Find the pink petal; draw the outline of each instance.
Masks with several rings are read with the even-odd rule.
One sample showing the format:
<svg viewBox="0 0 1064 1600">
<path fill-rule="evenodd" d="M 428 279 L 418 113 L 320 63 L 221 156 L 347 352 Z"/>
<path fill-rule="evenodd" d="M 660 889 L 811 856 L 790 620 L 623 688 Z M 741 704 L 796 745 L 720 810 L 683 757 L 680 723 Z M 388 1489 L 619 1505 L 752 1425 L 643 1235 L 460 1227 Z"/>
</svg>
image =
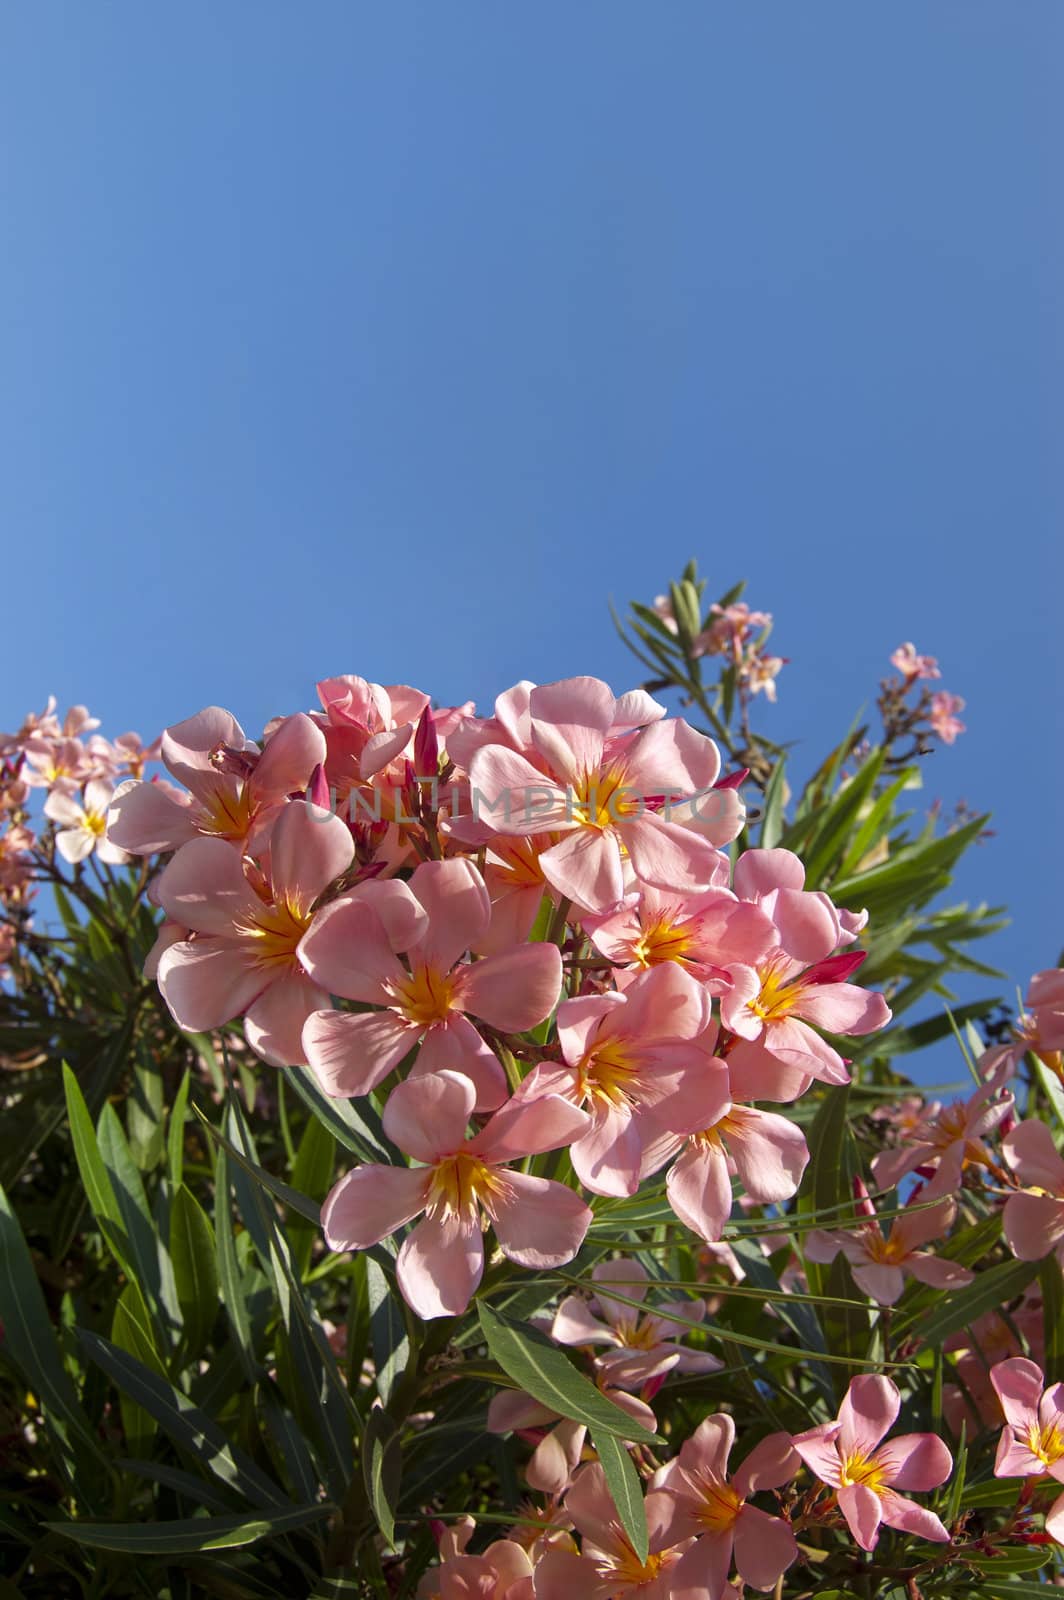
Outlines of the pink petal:
<svg viewBox="0 0 1064 1600">
<path fill-rule="evenodd" d="M 852 1269 L 855 1282 L 862 1291 L 881 1305 L 894 1305 L 904 1290 L 904 1274 L 900 1267 L 872 1262 L 853 1265 Z"/>
<path fill-rule="evenodd" d="M 1031 1194 L 1017 1193 L 1010 1196 L 1006 1201 L 1003 1214 L 1003 1234 L 1010 1248 L 1019 1260 L 1038 1260 L 1050 1253 L 1064 1236 L 1064 1200 Z"/>
<path fill-rule="evenodd" d="M 890 1379 L 878 1374 L 865 1374 L 853 1379 L 841 1404 L 838 1419 L 841 1426 L 839 1438 L 840 1449 L 845 1455 L 856 1451 L 869 1456 L 895 1423 L 900 1409 L 900 1396 L 897 1387 Z"/>
<path fill-rule="evenodd" d="M 1022 1432 L 1037 1428 L 1039 1424 L 1039 1406 L 1042 1395 L 1043 1383 L 1043 1371 L 1033 1362 L 1021 1356 L 996 1363 L 991 1369 L 990 1379 L 1008 1422 Z"/>
<path fill-rule="evenodd" d="M 704 1032 L 710 1020 L 711 1001 L 703 985 L 675 962 L 666 962 L 638 975 L 625 990 L 624 1014 L 616 1019 L 616 1030 L 633 1039 L 692 1040 Z"/>
<path fill-rule="evenodd" d="M 315 982 L 329 993 L 365 1003 L 387 1003 L 392 997 L 385 985 L 399 983 L 406 977 L 405 970 L 394 955 L 383 923 L 372 906 L 364 900 L 345 895 L 316 913 L 298 948 L 298 958 Z"/>
<path fill-rule="evenodd" d="M 525 1477 L 530 1487 L 538 1492 L 557 1497 L 564 1493 L 580 1461 L 587 1432 L 586 1427 L 576 1422 L 563 1420 L 547 1434 L 534 1451 L 525 1469 Z"/>
<path fill-rule="evenodd" d="M 733 1418 L 728 1413 L 716 1413 L 705 1418 L 682 1445 L 679 1458 L 683 1467 L 692 1472 L 706 1473 L 722 1481 L 727 1478 L 729 1456 L 734 1444 L 736 1432 Z"/>
<path fill-rule="evenodd" d="M 172 775 L 201 801 L 208 801 L 221 789 L 238 790 L 235 780 L 222 778 L 210 764 L 209 755 L 220 744 L 243 751 L 248 742 L 242 729 L 230 713 L 219 707 L 209 707 L 194 716 L 165 730 L 160 741 L 162 758 Z"/>
<path fill-rule="evenodd" d="M 804 1134 L 798 1126 L 782 1116 L 744 1107 L 735 1107 L 730 1115 L 725 1137 L 743 1186 L 750 1198 L 770 1204 L 793 1196 L 796 1192 L 809 1159 L 809 1152 Z"/>
<path fill-rule="evenodd" d="M 252 920 L 262 910 L 262 903 L 252 890 L 243 872 L 240 853 L 222 839 L 198 837 L 181 847 L 163 872 L 157 886 L 157 899 L 169 918 L 198 933 L 222 935 L 232 933 L 235 922 Z"/>
<path fill-rule="evenodd" d="M 129 780 L 116 788 L 108 814 L 108 837 L 121 848 L 138 855 L 162 853 L 176 849 L 196 836 L 196 814 L 187 796 L 163 783 Z"/>
<path fill-rule="evenodd" d="M 297 713 L 283 718 L 270 736 L 249 780 L 254 806 L 259 807 L 281 802 L 289 795 L 305 789 L 315 768 L 326 761 L 326 741 L 321 729 L 305 713 Z"/>
<path fill-rule="evenodd" d="M 789 850 L 753 848 L 743 851 L 735 865 L 733 876 L 734 890 L 742 899 L 756 901 L 778 889 L 802 890 L 806 879 L 804 867 L 799 857 Z"/>
<path fill-rule="evenodd" d="M 428 925 L 416 949 L 418 960 L 427 966 L 447 973 L 466 951 L 477 948 L 489 926 L 491 913 L 490 897 L 481 875 L 472 863 L 462 857 L 444 861 L 426 861 L 416 869 L 410 881 L 410 888 L 427 913 Z"/>
<path fill-rule="evenodd" d="M 795 1450 L 806 1465 L 821 1481 L 830 1486 L 837 1486 L 840 1478 L 840 1464 L 838 1444 L 839 1430 L 838 1423 L 822 1425 L 793 1437 L 792 1442 Z"/>
<path fill-rule="evenodd" d="M 482 1276 L 484 1255 L 479 1219 L 475 1216 L 440 1214 L 426 1215 L 404 1242 L 397 1260 L 397 1280 L 405 1299 L 418 1316 L 427 1320 L 438 1317 L 460 1315 L 466 1310 Z"/>
<path fill-rule="evenodd" d="M 497 1057 L 466 1017 L 455 1012 L 443 1023 L 435 1024 L 426 1032 L 410 1075 L 418 1077 L 445 1071 L 461 1073 L 472 1081 L 476 1091 L 476 1111 L 493 1111 L 507 1099 L 507 1084 L 505 1074 Z"/>
<path fill-rule="evenodd" d="M 85 859 L 92 854 L 95 842 L 95 835 L 87 828 L 80 826 L 59 831 L 56 836 L 56 850 L 69 864 L 75 864 Z"/>
<path fill-rule="evenodd" d="M 269 847 L 271 884 L 275 898 L 286 901 L 305 915 L 317 898 L 350 867 L 354 858 L 354 842 L 346 823 L 334 814 L 300 800 L 283 806 L 272 830 Z"/>
<path fill-rule="evenodd" d="M 763 1490 L 777 1488 L 791 1481 L 801 1468 L 801 1459 L 793 1446 L 790 1434 L 778 1432 L 768 1436 L 752 1449 L 735 1473 L 733 1479 L 734 1488 L 744 1499 Z"/>
<path fill-rule="evenodd" d="M 547 881 L 565 897 L 590 911 L 608 912 L 623 898 L 624 886 L 617 840 L 609 833 L 602 833 L 590 827 L 581 827 L 541 854 L 538 862 Z"/>
<path fill-rule="evenodd" d="M 682 1152 L 667 1175 L 666 1186 L 669 1202 L 676 1214 L 685 1225 L 710 1244 L 719 1241 L 732 1210 L 732 1188 L 725 1155 L 720 1148 L 691 1144 Z"/>
<path fill-rule="evenodd" d="M 798 1017 L 793 1016 L 766 1024 L 764 1040 L 765 1047 L 787 1065 L 795 1067 L 809 1076 L 830 1084 L 849 1083 L 850 1075 L 838 1053 Z"/>
<path fill-rule="evenodd" d="M 409 1078 L 392 1090 L 385 1107 L 382 1120 L 385 1133 L 398 1147 L 419 1161 L 433 1163 L 458 1151 L 465 1142 L 467 1125 L 475 1105 L 475 1087 L 467 1077 L 453 1072 L 442 1071 L 430 1076 Z"/>
<path fill-rule="evenodd" d="M 712 883 L 718 853 L 709 841 L 691 830 L 665 820 L 652 812 L 639 817 L 625 818 L 618 823 L 617 830 L 628 852 L 634 872 L 640 880 L 654 886 L 677 889 L 686 892 L 707 889 Z"/>
<path fill-rule="evenodd" d="M 602 1467 L 596 1463 L 584 1467 L 577 1475 L 566 1499 L 566 1509 L 582 1535 L 590 1540 L 601 1549 L 609 1550 L 616 1547 L 617 1510 L 608 1489 Z M 575 1596 L 571 1593 L 565 1600 L 575 1600 Z"/>
<path fill-rule="evenodd" d="M 43 808 L 45 816 L 58 824 L 75 829 L 82 828 L 84 821 L 84 810 L 81 804 L 71 795 L 54 788 L 45 801 Z"/>
<path fill-rule="evenodd" d="M 308 1019 L 328 1004 L 328 996 L 306 977 L 298 973 L 289 973 L 272 982 L 250 1006 L 245 1016 L 245 1035 L 250 1046 L 268 1064 L 276 1066 L 304 1065 L 306 1060 L 302 1044 L 302 1031 Z"/>
<path fill-rule="evenodd" d="M 489 1404 L 486 1424 L 489 1432 L 501 1434 L 522 1429 L 552 1424 L 558 1420 L 558 1413 L 541 1404 L 523 1391 L 505 1389 L 496 1391 Z"/>
<path fill-rule="evenodd" d="M 924 1491 L 936 1488 L 948 1479 L 953 1469 L 953 1460 L 950 1452 L 940 1438 L 930 1433 L 900 1435 L 889 1440 L 878 1453 L 878 1460 L 888 1468 L 890 1486 L 907 1490 Z"/>
<path fill-rule="evenodd" d="M 940 1519 L 928 1509 L 888 1489 L 882 1492 L 880 1503 L 882 1520 L 887 1526 L 911 1533 L 922 1539 L 934 1542 L 949 1542 L 950 1535 Z"/>
<path fill-rule="evenodd" d="M 998 1477 L 1042 1477 L 1044 1470 L 1044 1463 L 1027 1446 L 1019 1441 L 1013 1433 L 1011 1427 L 1006 1427 L 1000 1435 L 996 1454 L 994 1473 Z"/>
<path fill-rule="evenodd" d="M 918 1252 L 909 1258 L 907 1265 L 914 1278 L 927 1285 L 944 1290 L 954 1290 L 964 1287 L 973 1281 L 974 1275 L 969 1269 L 956 1262 L 924 1252 Z"/>
<path fill-rule="evenodd" d="M 564 1059 L 572 1066 L 577 1067 L 599 1036 L 608 1037 L 624 1034 L 625 1021 L 621 1014 L 628 1003 L 625 996 L 611 991 L 601 995 L 588 995 L 562 1001 L 557 1011 L 557 1037 Z"/>
<path fill-rule="evenodd" d="M 327 1196 L 322 1208 L 322 1226 L 330 1250 L 341 1251 L 369 1248 L 389 1236 L 424 1209 L 431 1180 L 429 1172 L 374 1164 L 365 1164 L 355 1168 L 338 1181 Z"/>
<path fill-rule="evenodd" d="M 1004 1139 L 1003 1148 L 1009 1164 L 1024 1184 L 1045 1189 L 1051 1192 L 1064 1190 L 1064 1160 L 1057 1151 L 1051 1132 L 1045 1123 L 1037 1119 L 1028 1119 L 1018 1123 Z"/>
<path fill-rule="evenodd" d="M 816 963 L 829 955 L 838 942 L 839 928 L 836 914 L 827 896 L 782 888 L 776 894 L 770 913 L 779 933 L 780 944 L 790 956 L 806 964 Z"/>
<path fill-rule="evenodd" d="M 909 1206 L 891 1223 L 891 1239 L 904 1243 L 907 1251 L 918 1249 L 932 1240 L 943 1237 L 951 1228 L 956 1212 L 956 1202 L 949 1197 L 936 1206 Z M 924 1201 L 930 1197 L 926 1189 L 915 1197 Z"/>
<path fill-rule="evenodd" d="M 591 1127 L 571 1146 L 570 1155 L 574 1169 L 582 1184 L 593 1193 L 618 1197 L 627 1197 L 635 1193 L 639 1185 L 642 1141 L 629 1108 L 610 1105 L 603 1110 L 596 1108 Z"/>
<path fill-rule="evenodd" d="M 864 1484 L 839 1486 L 836 1492 L 839 1506 L 857 1544 L 867 1552 L 875 1547 L 882 1518 L 880 1497 Z"/>
<path fill-rule="evenodd" d="M 470 963 L 463 971 L 459 998 L 463 1008 L 492 1026 L 506 1032 L 522 1032 L 543 1022 L 555 1007 L 561 990 L 562 968 L 560 951 L 554 944 L 534 943 Z"/>
<path fill-rule="evenodd" d="M 562 1147 L 587 1131 L 590 1121 L 588 1114 L 567 1099 L 555 1094 L 548 1094 L 523 1101 L 512 1099 L 500 1109 L 469 1143 L 469 1152 L 490 1163 L 499 1164 Z"/>
<path fill-rule="evenodd" d="M 158 967 L 159 988 L 179 1027 L 196 1032 L 209 1030 L 243 1014 L 269 982 L 269 976 L 255 965 L 245 952 L 226 942 L 209 938 L 174 943 L 160 955 Z"/>
<path fill-rule="evenodd" d="M 478 750 L 470 762 L 471 804 L 473 814 L 495 833 L 523 835 L 573 825 L 571 797 L 520 754 L 501 745 L 489 745 Z"/>
<path fill-rule="evenodd" d="M 307 1018 L 302 1031 L 302 1050 L 324 1092 L 335 1098 L 348 1098 L 367 1094 L 391 1072 L 411 1049 L 414 1038 L 391 1011 L 354 1014 L 324 1009 L 315 1011 Z"/>
<path fill-rule="evenodd" d="M 578 1596 L 594 1596 L 597 1591 L 598 1570 L 597 1563 L 590 1559 L 574 1554 L 569 1551 L 548 1546 L 536 1565 L 534 1584 L 535 1600 L 574 1600 Z"/>
<path fill-rule="evenodd" d="M 603 1343 L 609 1345 L 617 1345 L 617 1336 L 612 1327 L 599 1320 L 592 1312 L 587 1301 L 578 1296 L 569 1295 L 562 1300 L 555 1315 L 551 1330 L 551 1337 L 557 1342 L 577 1346 Z"/>
<path fill-rule="evenodd" d="M 723 1600 L 730 1591 L 727 1581 L 732 1565 L 732 1554 L 734 1542 L 734 1527 L 720 1532 L 703 1531 L 670 1574 L 671 1581 L 668 1593 L 672 1600 Z"/>
<path fill-rule="evenodd" d="M 626 750 L 624 766 L 627 781 L 636 792 L 643 795 L 665 794 L 680 799 L 712 788 L 720 772 L 720 753 L 713 740 L 693 729 L 682 717 L 656 721 L 646 727 Z"/>
<path fill-rule="evenodd" d="M 571 1261 L 579 1251 L 592 1219 L 592 1212 L 574 1191 L 560 1183 L 510 1170 L 506 1175 L 503 1190 L 483 1203 L 492 1219 L 500 1247 L 506 1256 L 520 1265 L 539 1270 L 555 1267 Z"/>
<path fill-rule="evenodd" d="M 862 1035 L 883 1027 L 890 1020 L 891 1012 L 882 995 L 876 992 L 864 990 L 852 984 L 823 984 L 802 990 L 795 1007 L 796 1013 L 807 1021 L 835 1033 Z"/>
<path fill-rule="evenodd" d="M 612 725 L 615 707 L 615 697 L 604 682 L 590 677 L 577 677 L 534 688 L 529 699 L 533 742 L 557 775 L 575 786 L 600 768 L 605 737 Z"/>
<path fill-rule="evenodd" d="M 798 1548 L 789 1524 L 779 1517 L 771 1516 L 752 1506 L 745 1505 L 740 1512 L 734 1530 L 734 1552 L 736 1569 L 744 1582 L 763 1590 L 771 1589 L 781 1575 L 797 1558 Z"/>
<path fill-rule="evenodd" d="M 329 905 L 329 910 L 349 899 L 369 905 L 380 920 L 393 953 L 412 949 L 427 931 L 428 918 L 424 908 L 405 881 L 393 879 L 372 879 L 358 885 Z"/>
</svg>

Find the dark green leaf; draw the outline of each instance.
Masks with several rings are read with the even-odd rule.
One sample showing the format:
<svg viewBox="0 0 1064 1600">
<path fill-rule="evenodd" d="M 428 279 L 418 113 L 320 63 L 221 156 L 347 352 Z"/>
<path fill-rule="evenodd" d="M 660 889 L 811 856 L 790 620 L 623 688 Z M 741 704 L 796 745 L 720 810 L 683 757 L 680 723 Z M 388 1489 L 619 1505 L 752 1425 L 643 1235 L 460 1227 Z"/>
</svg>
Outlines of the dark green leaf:
<svg viewBox="0 0 1064 1600">
<path fill-rule="evenodd" d="M 624 1529 L 640 1562 L 646 1562 L 649 1549 L 649 1539 L 642 1487 L 625 1445 L 611 1433 L 603 1432 L 594 1441 L 610 1493 Z"/>
<path fill-rule="evenodd" d="M 361 1467 L 366 1490 L 380 1529 L 388 1545 L 394 1547 L 394 1521 L 401 1488 L 402 1466 L 399 1435 L 396 1425 L 380 1405 L 375 1405 L 369 1413 L 361 1442 Z"/>
</svg>

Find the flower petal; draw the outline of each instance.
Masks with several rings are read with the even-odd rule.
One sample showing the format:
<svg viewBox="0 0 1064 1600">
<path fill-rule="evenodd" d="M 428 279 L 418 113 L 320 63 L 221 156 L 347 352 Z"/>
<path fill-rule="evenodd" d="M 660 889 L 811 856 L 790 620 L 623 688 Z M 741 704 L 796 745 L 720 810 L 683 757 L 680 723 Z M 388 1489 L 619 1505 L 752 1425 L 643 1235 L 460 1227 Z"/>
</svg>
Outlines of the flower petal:
<svg viewBox="0 0 1064 1600">
<path fill-rule="evenodd" d="M 322 1226 L 330 1250 L 342 1251 L 368 1248 L 389 1236 L 419 1213 L 425 1206 L 431 1175 L 427 1171 L 365 1163 L 344 1175 L 332 1188 L 322 1207 Z"/>
</svg>

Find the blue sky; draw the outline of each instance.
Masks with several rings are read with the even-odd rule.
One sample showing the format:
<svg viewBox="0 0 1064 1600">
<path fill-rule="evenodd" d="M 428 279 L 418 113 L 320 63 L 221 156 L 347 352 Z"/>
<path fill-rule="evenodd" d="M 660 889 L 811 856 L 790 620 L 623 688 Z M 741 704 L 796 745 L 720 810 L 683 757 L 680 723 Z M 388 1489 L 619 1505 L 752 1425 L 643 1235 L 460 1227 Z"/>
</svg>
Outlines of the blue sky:
<svg viewBox="0 0 1064 1600">
<path fill-rule="evenodd" d="M 310 704 L 316 678 L 346 670 L 485 705 L 509 682 L 593 672 L 624 688 L 638 675 L 610 628 L 606 596 L 650 598 L 694 554 L 717 591 L 747 576 L 751 601 L 776 613 L 775 646 L 792 660 L 763 728 L 816 755 L 874 693 L 892 647 L 907 637 L 942 660 L 945 686 L 967 697 L 969 734 L 930 764 L 928 794 L 994 809 L 997 837 L 975 854 L 960 886 L 968 897 L 1010 901 L 1017 921 L 996 952 L 1020 982 L 1061 950 L 1060 691 L 1064 222 L 1059 193 L 1063 13 L 1056 0 L 887 6 L 586 3 L 580 6 L 278 4 L 262 0 L 147 8 L 125 3 L 7 8 L 0 43 L 0 511 L 8 560 L 0 728 L 51 693 L 88 702 L 110 731 L 152 731 L 213 701 L 229 706 L 253 732 L 272 713 Z"/>
</svg>

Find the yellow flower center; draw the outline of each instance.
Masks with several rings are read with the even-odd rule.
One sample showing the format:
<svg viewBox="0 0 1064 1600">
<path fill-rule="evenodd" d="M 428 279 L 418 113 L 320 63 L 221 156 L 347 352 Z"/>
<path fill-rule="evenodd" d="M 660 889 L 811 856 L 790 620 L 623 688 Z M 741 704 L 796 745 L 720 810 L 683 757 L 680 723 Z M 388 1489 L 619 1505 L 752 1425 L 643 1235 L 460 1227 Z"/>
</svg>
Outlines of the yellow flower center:
<svg viewBox="0 0 1064 1600">
<path fill-rule="evenodd" d="M 572 790 L 572 818 L 579 824 L 603 830 L 610 828 L 626 816 L 639 814 L 642 801 L 626 788 L 623 768 L 617 767 L 606 771 L 584 775 Z"/>
<path fill-rule="evenodd" d="M 901 1239 L 896 1240 L 892 1235 L 885 1238 L 876 1227 L 871 1227 L 864 1233 L 862 1241 L 865 1250 L 870 1259 L 883 1265 L 893 1265 L 905 1259 L 909 1253 Z"/>
<path fill-rule="evenodd" d="M 459 1153 L 440 1162 L 434 1170 L 426 1206 L 427 1210 L 441 1209 L 448 1216 L 468 1215 L 475 1212 L 479 1203 L 490 1209 L 491 1202 L 506 1191 L 506 1179 L 502 1173 L 466 1153 Z"/>
<path fill-rule="evenodd" d="M 670 1552 L 650 1553 L 645 1562 L 641 1561 L 625 1535 L 617 1527 L 616 1531 L 618 1547 L 617 1552 L 598 1562 L 599 1575 L 616 1583 L 635 1586 L 652 1581 L 658 1577 L 663 1567 L 671 1565 Z"/>
<path fill-rule="evenodd" d="M 299 968 L 296 949 L 310 922 L 310 914 L 287 901 L 270 904 L 263 903 L 250 920 L 237 925 L 239 933 L 255 943 L 254 956 L 258 965 L 267 968 L 288 967 Z"/>
<path fill-rule="evenodd" d="M 251 821 L 251 801 L 247 785 L 243 784 L 236 794 L 228 787 L 222 787 L 214 791 L 204 808 L 204 815 L 200 824 L 202 831 L 207 834 L 227 839 L 242 840 L 247 836 Z"/>
<path fill-rule="evenodd" d="M 1064 1435 L 1059 1422 L 1055 1422 L 1044 1429 L 1033 1425 L 1029 1430 L 1026 1441 L 1032 1453 L 1049 1469 L 1064 1456 Z"/>
<path fill-rule="evenodd" d="M 643 1350 L 650 1350 L 660 1342 L 660 1336 L 652 1318 L 642 1318 L 634 1315 L 614 1323 L 614 1330 L 620 1342 L 624 1347 Z"/>
<path fill-rule="evenodd" d="M 803 986 L 800 981 L 788 981 L 782 967 L 768 966 L 761 976 L 761 987 L 758 996 L 750 1004 L 750 1009 L 765 1022 L 780 1020 L 791 1014 L 801 997 Z"/>
<path fill-rule="evenodd" d="M 684 961 L 689 958 L 693 942 L 693 930 L 689 922 L 670 923 L 666 919 L 643 925 L 640 938 L 633 947 L 633 956 L 638 965 L 645 968 L 669 961 Z"/>
<path fill-rule="evenodd" d="M 621 1040 L 608 1040 L 598 1044 L 593 1044 L 578 1066 L 578 1087 L 583 1098 L 604 1105 L 622 1106 L 630 1102 L 629 1090 L 638 1074 L 638 1064 L 629 1045 Z"/>
<path fill-rule="evenodd" d="M 885 1487 L 885 1466 L 875 1455 L 867 1456 L 857 1450 L 843 1458 L 840 1470 L 840 1486 L 866 1486 L 878 1495 Z"/>
<path fill-rule="evenodd" d="M 455 984 L 451 977 L 434 968 L 418 966 L 410 978 L 389 985 L 397 1006 L 408 1022 L 422 1029 L 445 1020 L 454 1008 Z"/>
<path fill-rule="evenodd" d="M 98 838 L 103 837 L 106 831 L 106 815 L 102 813 L 87 811 L 83 813 L 83 824 L 86 830 Z"/>
<path fill-rule="evenodd" d="M 696 1514 L 700 1523 L 707 1531 L 715 1533 L 725 1532 L 732 1527 L 744 1503 L 742 1498 L 730 1484 L 706 1476 L 700 1477 L 698 1486 L 702 1497 L 702 1502 Z"/>
</svg>

